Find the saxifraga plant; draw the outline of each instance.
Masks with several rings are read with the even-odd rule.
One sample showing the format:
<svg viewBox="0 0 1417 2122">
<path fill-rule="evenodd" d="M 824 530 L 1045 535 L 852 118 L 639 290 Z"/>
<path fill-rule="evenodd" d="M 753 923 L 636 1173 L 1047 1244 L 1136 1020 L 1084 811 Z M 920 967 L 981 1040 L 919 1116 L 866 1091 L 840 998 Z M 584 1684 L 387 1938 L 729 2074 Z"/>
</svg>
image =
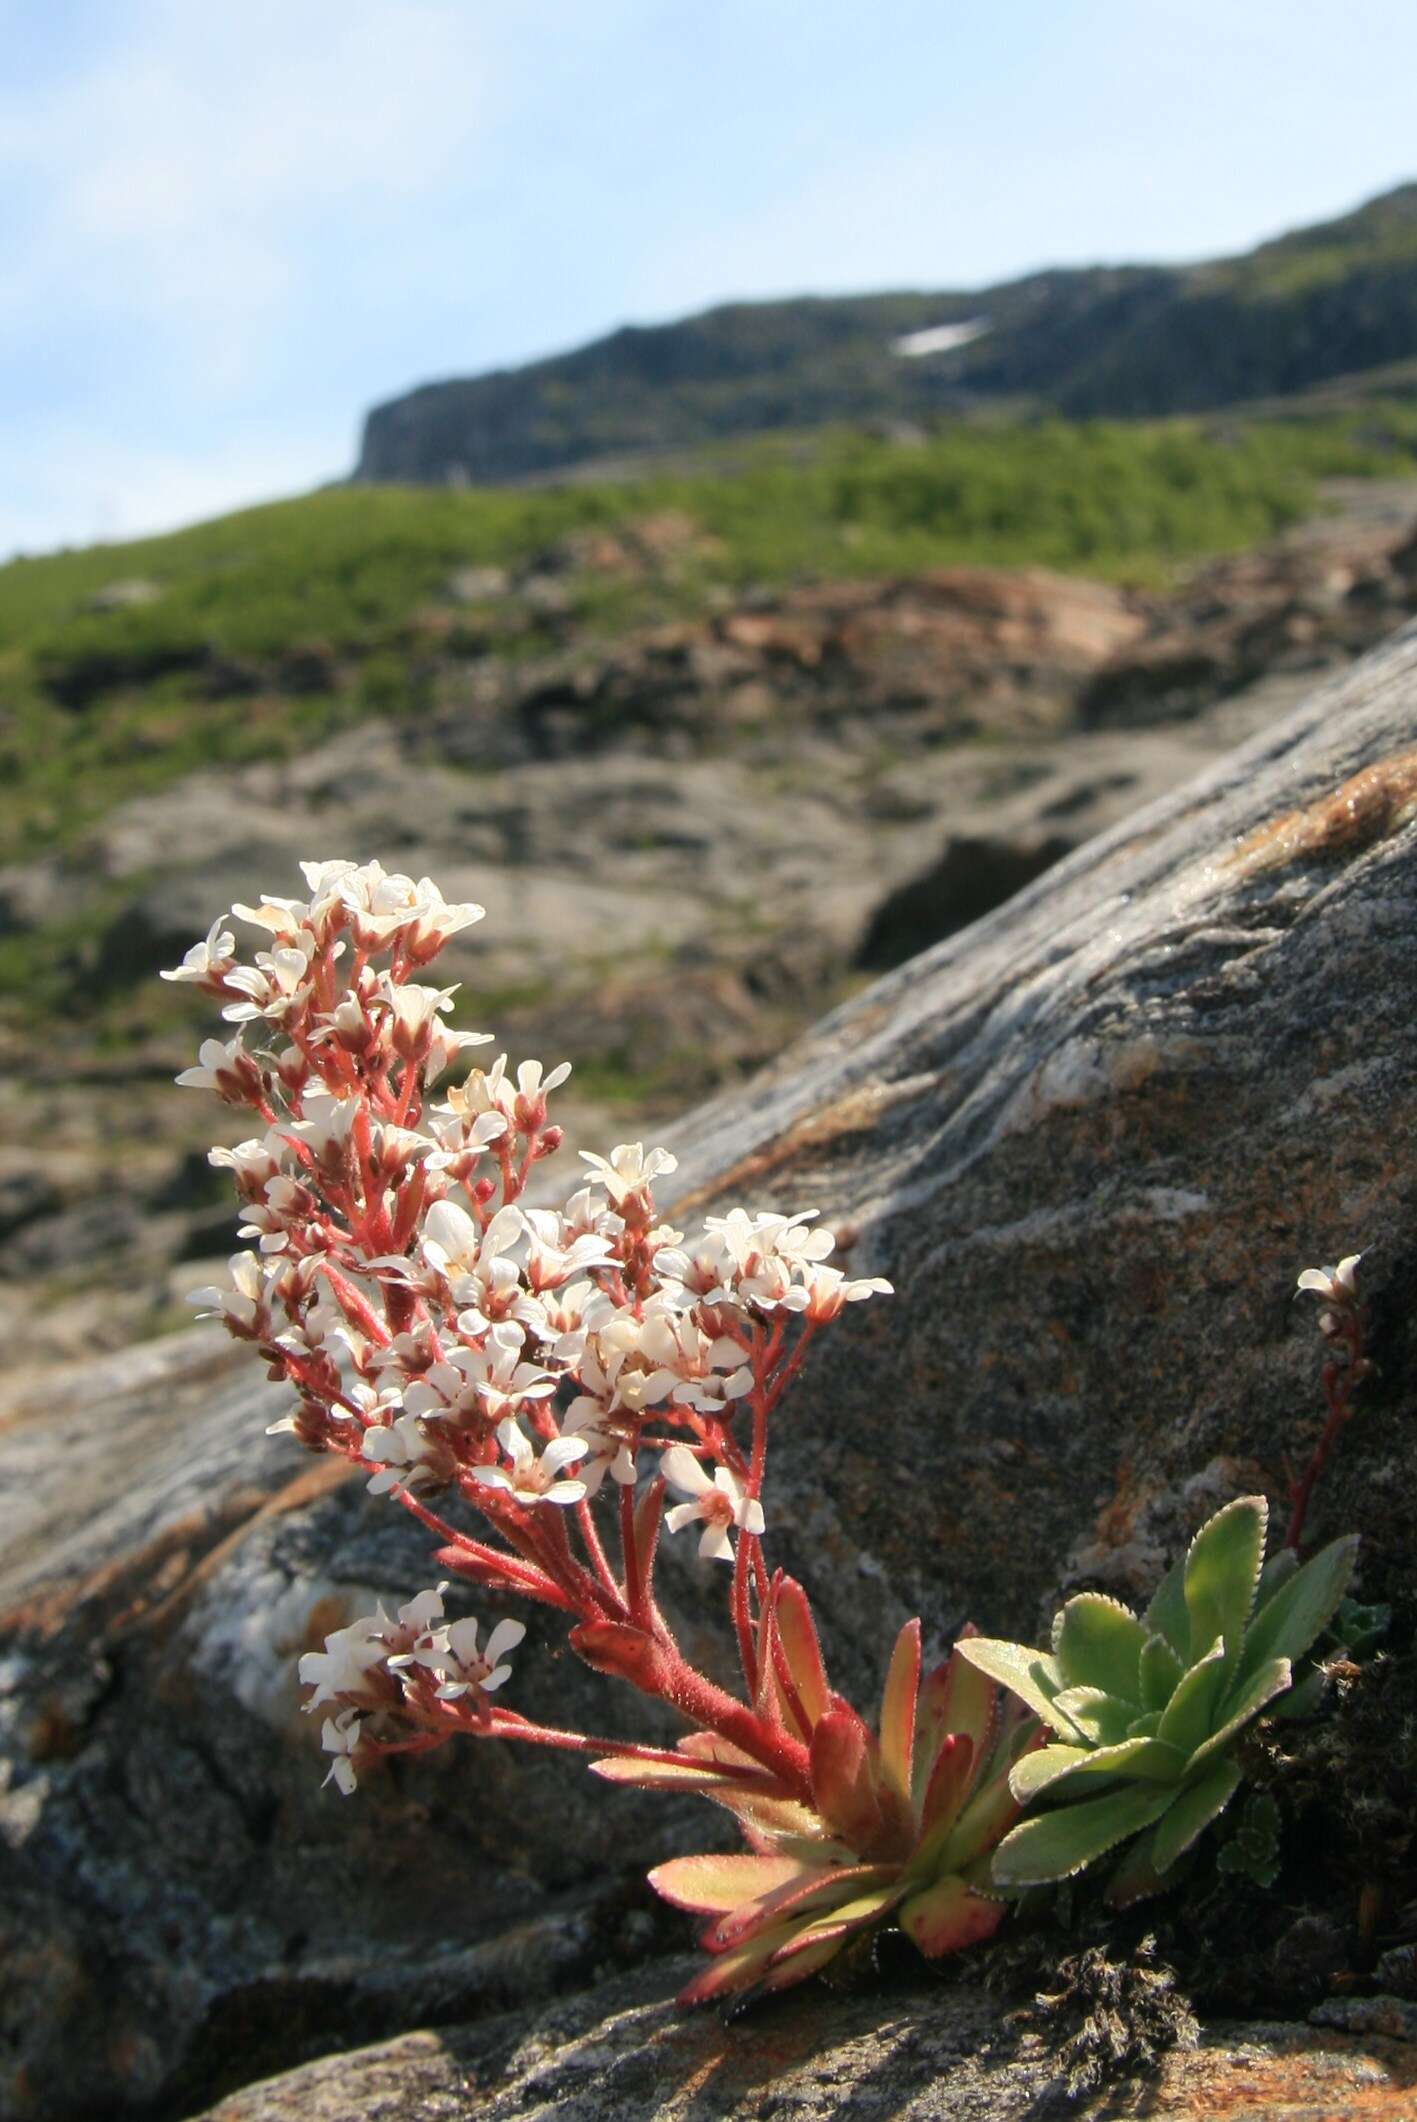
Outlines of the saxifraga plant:
<svg viewBox="0 0 1417 2122">
<path fill-rule="evenodd" d="M 342 861 L 303 865 L 309 896 L 233 909 L 271 943 L 244 965 L 220 920 L 173 974 L 220 999 L 235 1036 L 207 1042 L 180 1081 L 258 1116 L 265 1133 L 211 1157 L 232 1172 L 246 1217 L 229 1287 L 197 1294 L 296 1391 L 296 1410 L 279 1423 L 309 1450 L 343 1455 L 430 1531 L 447 1573 L 563 1612 L 582 1662 L 671 1706 L 692 1729 L 672 1748 L 617 1741 L 537 1723 L 502 1700 L 523 1624 L 447 1617 L 443 1584 L 339 1629 L 299 1662 L 340 1792 L 380 1756 L 427 1751 L 461 1734 L 578 1751 L 610 1782 L 701 1793 L 736 1815 L 748 1850 L 673 1859 L 650 1875 L 663 1897 L 702 1916 L 710 1966 L 682 1992 L 685 2002 L 791 1985 L 887 1923 L 934 1957 L 991 1937 L 1017 1887 L 1066 1877 L 1136 1836 L 1109 1890 L 1119 1903 L 1164 1886 L 1242 1780 L 1236 1746 L 1256 1717 L 1304 1707 L 1322 1676 L 1293 1674 L 1346 1592 L 1356 1543 L 1339 1540 L 1301 1568 L 1296 1552 L 1310 1491 L 1366 1368 L 1352 1259 L 1300 1279 L 1325 1301 L 1320 1330 L 1343 1348 L 1324 1373 L 1330 1420 L 1295 1498 L 1289 1545 L 1263 1569 L 1265 1503 L 1244 1497 L 1209 1521 L 1140 1620 L 1113 1599 L 1086 1593 L 1066 1603 L 1049 1654 L 963 1632 L 947 1662 L 922 1678 L 919 1622 L 898 1635 L 875 1731 L 829 1684 L 806 1591 L 764 1560 L 766 1455 L 778 1405 L 817 1333 L 851 1304 L 891 1288 L 827 1265 L 835 1241 L 808 1217 L 734 1209 L 690 1237 L 657 1220 L 652 1181 L 676 1166 L 668 1152 L 621 1144 L 557 1210 L 522 1205 L 531 1171 L 561 1145 L 546 1102 L 570 1070 L 496 1064 L 435 1088 L 481 1037 L 445 1025 L 453 994 L 416 977 L 482 909 L 446 903 L 434 883 Z M 742 1692 L 725 1688 L 689 1663 L 654 1595 L 658 1541 L 693 1523 L 702 1557 L 723 1561 Z"/>
<path fill-rule="evenodd" d="M 171 975 L 219 997 L 236 1036 L 207 1042 L 181 1082 L 258 1116 L 265 1133 L 211 1157 L 234 1174 L 251 1249 L 232 1259 L 233 1287 L 197 1293 L 298 1395 L 284 1428 L 311 1450 L 345 1456 L 430 1530 L 444 1572 L 563 1612 L 583 1663 L 668 1704 L 693 1728 L 674 1748 L 640 1745 L 542 1725 L 508 1708 L 501 1693 L 523 1625 L 446 1616 L 443 1585 L 337 1630 L 299 1666 L 341 1792 L 378 1756 L 425 1751 L 461 1733 L 578 1751 L 609 1781 L 700 1791 L 738 1816 L 748 1853 L 680 1859 L 652 1875 L 662 1894 L 707 1916 L 712 1967 L 684 1993 L 690 2000 L 801 1981 L 859 1934 L 892 1919 L 930 1955 L 988 1936 L 1006 1909 L 987 1889 L 990 1851 L 1019 1810 L 1007 1778 L 1038 1727 L 957 1654 L 922 1684 L 919 1623 L 903 1630 L 890 1665 L 878 1734 L 828 1684 L 806 1593 L 763 1559 L 765 1463 L 775 1411 L 814 1337 L 850 1303 L 890 1291 L 881 1278 L 850 1279 L 827 1262 L 835 1241 L 808 1218 L 733 1210 L 690 1238 L 657 1218 L 652 1181 L 676 1162 L 666 1151 L 620 1145 L 558 1211 L 521 1205 L 530 1172 L 561 1144 L 546 1102 L 570 1069 L 478 1067 L 437 1095 L 431 1088 L 480 1037 L 446 1027 L 452 994 L 416 977 L 481 908 L 446 904 L 434 884 L 343 861 L 304 865 L 309 896 L 233 909 L 270 943 L 245 965 L 221 921 Z M 694 1523 L 701 1555 L 724 1563 L 743 1692 L 732 1693 L 689 1663 L 654 1596 L 658 1540 Z"/>
<path fill-rule="evenodd" d="M 1055 1621 L 1050 1651 L 978 1637 L 959 1644 L 959 1655 L 1019 1697 L 1051 1729 L 1053 1740 L 1020 1760 L 1011 1772 L 1011 1789 L 1022 1805 L 1047 1798 L 1049 1809 L 1012 1827 L 994 1854 L 993 1881 L 1008 1889 L 1047 1883 L 1074 1875 L 1124 1842 L 1133 1844 L 1108 1880 L 1107 1899 L 1121 1907 L 1170 1885 L 1182 1861 L 1228 1803 L 1244 1778 L 1239 1743 L 1258 1717 L 1304 1714 L 1322 1690 L 1324 1674 L 1314 1667 L 1296 1681 L 1295 1669 L 1333 1617 L 1352 1577 L 1357 1538 L 1337 1539 L 1304 1564 L 1287 1544 L 1264 1564 L 1267 1504 L 1253 1496 L 1237 1498 L 1210 1519 L 1162 1582 L 1142 1618 L 1101 1593 L 1082 1593 L 1067 1601 Z"/>
</svg>

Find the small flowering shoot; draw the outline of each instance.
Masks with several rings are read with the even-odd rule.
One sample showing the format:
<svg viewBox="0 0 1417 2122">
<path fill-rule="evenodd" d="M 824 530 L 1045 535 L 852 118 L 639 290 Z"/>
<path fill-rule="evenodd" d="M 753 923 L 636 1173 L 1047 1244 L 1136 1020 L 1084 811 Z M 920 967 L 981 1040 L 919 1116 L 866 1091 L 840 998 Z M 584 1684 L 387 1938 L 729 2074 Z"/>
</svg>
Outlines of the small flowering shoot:
<svg viewBox="0 0 1417 2122">
<path fill-rule="evenodd" d="M 1259 1716 L 1301 1715 L 1314 1706 L 1325 1684 L 1322 1669 L 1295 1670 L 1334 1616 L 1352 1578 L 1357 1538 L 1337 1539 L 1303 1565 L 1288 1544 L 1264 1563 L 1267 1504 L 1254 1495 L 1234 1500 L 1202 1526 L 1184 1559 L 1166 1575 L 1142 1618 L 1103 1594 L 1082 1593 L 1067 1601 L 1056 1620 L 1049 1652 L 980 1637 L 960 1643 L 959 1653 L 983 1674 L 1013 1691 L 1049 1728 L 1054 1738 L 1019 1761 L 1010 1775 L 1013 1794 L 1023 1804 L 1046 1800 L 1049 1808 L 1011 1829 L 994 1857 L 993 1883 L 1015 1889 L 1075 1875 L 1123 1843 L 1132 1844 L 1108 1882 L 1107 1899 L 1122 1907 L 1172 1884 L 1184 1859 L 1232 1799 L 1244 1776 L 1238 1745 Z"/>
<path fill-rule="evenodd" d="M 1292 1513 L 1286 1543 L 1297 1550 L 1301 1544 L 1310 1498 L 1339 1434 L 1353 1415 L 1353 1394 L 1373 1369 L 1366 1355 L 1367 1315 L 1359 1293 L 1356 1272 L 1363 1256 L 1356 1254 L 1342 1259 L 1336 1266 L 1304 1270 L 1297 1279 L 1296 1294 L 1311 1293 L 1320 1299 L 1317 1327 L 1330 1351 L 1321 1375 L 1327 1418 L 1303 1475 L 1293 1485 L 1291 1492 Z"/>
</svg>

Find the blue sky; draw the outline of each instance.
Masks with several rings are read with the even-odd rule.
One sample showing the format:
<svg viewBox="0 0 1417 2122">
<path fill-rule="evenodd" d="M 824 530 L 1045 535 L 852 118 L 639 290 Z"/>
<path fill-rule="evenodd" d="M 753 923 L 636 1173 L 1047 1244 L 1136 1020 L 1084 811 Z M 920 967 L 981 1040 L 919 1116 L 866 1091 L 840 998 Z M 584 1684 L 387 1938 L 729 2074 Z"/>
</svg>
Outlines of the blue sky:
<svg viewBox="0 0 1417 2122">
<path fill-rule="evenodd" d="M 1390 0 L 1033 0 L 257 0 L 0 0 L 0 554 L 164 528 L 339 475 L 352 464 L 363 410 L 417 382 L 553 352 L 627 320 L 662 319 L 727 297 L 901 286 L 969 286 L 1050 262 L 1204 257 L 1340 210 L 1417 171 L 1417 8 Z"/>
</svg>

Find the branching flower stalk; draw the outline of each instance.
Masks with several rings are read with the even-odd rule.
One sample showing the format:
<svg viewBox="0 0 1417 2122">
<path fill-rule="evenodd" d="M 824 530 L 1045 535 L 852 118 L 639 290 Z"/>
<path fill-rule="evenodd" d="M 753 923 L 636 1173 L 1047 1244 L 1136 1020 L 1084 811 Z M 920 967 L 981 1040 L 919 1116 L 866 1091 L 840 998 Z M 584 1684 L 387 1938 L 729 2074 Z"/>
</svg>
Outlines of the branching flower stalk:
<svg viewBox="0 0 1417 2122">
<path fill-rule="evenodd" d="M 309 896 L 233 908 L 268 944 L 244 964 L 221 920 L 168 978 L 193 983 L 220 1001 L 233 1036 L 207 1040 L 180 1081 L 255 1115 L 264 1131 L 211 1159 L 231 1171 L 246 1215 L 231 1284 L 196 1296 L 296 1391 L 295 1410 L 272 1428 L 348 1460 L 428 1529 L 442 1572 L 563 1612 L 584 1663 L 670 1705 L 692 1727 L 675 1748 L 611 1740 L 534 1721 L 503 1699 L 523 1624 L 446 1618 L 441 1585 L 338 1631 L 300 1662 L 338 1790 L 352 1792 L 366 1763 L 469 1735 L 579 1752 L 609 1781 L 699 1790 L 737 1814 L 749 1854 L 684 1860 L 655 1876 L 667 1897 L 710 1915 L 714 1966 L 691 1995 L 801 1980 L 857 1932 L 895 1915 L 926 1952 L 946 1951 L 994 1929 L 1004 1907 L 986 1891 L 990 1850 L 1018 1811 L 1006 1778 L 1038 1728 L 958 1659 L 921 1681 L 918 1623 L 901 1635 L 877 1733 L 829 1686 L 805 1592 L 764 1558 L 766 1454 L 781 1399 L 816 1335 L 850 1304 L 891 1289 L 828 1265 L 835 1241 L 809 1217 L 733 1209 L 690 1237 L 658 1220 L 652 1182 L 676 1168 L 668 1152 L 628 1143 L 599 1158 L 559 1211 L 524 1205 L 530 1175 L 562 1142 L 547 1105 L 570 1068 L 496 1062 L 434 1089 L 485 1036 L 448 1027 L 454 991 L 421 980 L 448 939 L 482 917 L 478 906 L 447 904 L 433 882 L 338 861 L 303 865 Z M 732 1694 L 689 1662 L 654 1596 L 658 1540 L 693 1525 L 700 1555 L 724 1562 L 742 1689 Z"/>
<path fill-rule="evenodd" d="M 1366 1355 L 1367 1313 L 1358 1291 L 1356 1272 L 1362 1256 L 1356 1253 L 1341 1260 L 1336 1267 L 1308 1268 L 1299 1275 L 1296 1292 L 1311 1292 L 1320 1298 L 1318 1329 L 1332 1350 L 1320 1373 L 1326 1408 L 1326 1421 L 1303 1474 L 1291 1485 L 1291 1516 L 1284 1544 L 1297 1551 L 1301 1545 L 1310 1498 L 1339 1434 L 1352 1416 L 1355 1390 L 1373 1370 Z"/>
</svg>

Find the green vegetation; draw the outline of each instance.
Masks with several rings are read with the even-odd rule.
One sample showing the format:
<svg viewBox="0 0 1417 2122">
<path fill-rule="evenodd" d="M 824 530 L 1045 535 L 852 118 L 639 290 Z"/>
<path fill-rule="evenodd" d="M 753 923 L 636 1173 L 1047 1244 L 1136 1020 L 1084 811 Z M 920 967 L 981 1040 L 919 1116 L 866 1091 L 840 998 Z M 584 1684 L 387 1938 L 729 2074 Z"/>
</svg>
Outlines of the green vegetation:
<svg viewBox="0 0 1417 2122">
<path fill-rule="evenodd" d="M 445 666 L 493 651 L 520 655 L 577 635 L 604 639 L 627 626 L 700 606 L 705 589 L 828 575 L 882 574 L 954 563 L 1036 565 L 1151 581 L 1186 559 L 1248 545 L 1314 509 L 1318 477 L 1388 472 L 1417 449 L 1417 410 L 1393 401 L 1307 418 L 1227 422 L 950 424 L 916 447 L 843 432 L 758 442 L 626 482 L 485 490 L 342 488 L 236 515 L 167 537 L 15 561 L 0 570 L 0 768 L 9 795 L 0 827 L 0 861 L 73 841 L 114 803 L 204 766 L 292 756 L 342 726 L 372 715 L 421 715 Z M 689 536 L 617 574 L 578 564 L 577 534 L 617 533 L 634 546 L 636 527 L 669 510 L 688 522 Z M 514 586 L 459 611 L 447 589 L 456 570 L 508 569 Z M 548 554 L 561 569 L 562 610 L 519 596 L 515 577 L 544 567 Z"/>
</svg>

